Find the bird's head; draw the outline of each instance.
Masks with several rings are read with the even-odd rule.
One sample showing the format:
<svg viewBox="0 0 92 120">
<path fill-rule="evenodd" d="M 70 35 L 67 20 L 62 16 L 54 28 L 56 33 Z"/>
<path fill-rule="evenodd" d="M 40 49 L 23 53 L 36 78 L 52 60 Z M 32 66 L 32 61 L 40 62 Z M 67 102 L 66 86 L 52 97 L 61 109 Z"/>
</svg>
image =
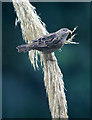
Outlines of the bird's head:
<svg viewBox="0 0 92 120">
<path fill-rule="evenodd" d="M 66 40 L 67 36 L 68 38 L 69 33 L 72 34 L 72 31 L 67 28 L 63 28 L 59 30 L 55 33 L 57 34 L 59 38 L 63 38 L 63 40 Z"/>
<path fill-rule="evenodd" d="M 68 35 L 70 34 L 68 33 L 72 34 L 72 31 L 67 28 L 63 28 L 59 30 L 58 29 L 57 34 L 61 36 L 61 34 L 64 38 L 65 37 Z"/>
<path fill-rule="evenodd" d="M 68 34 L 73 32 L 67 28 L 63 28 L 59 30 L 64 34 Z"/>
<path fill-rule="evenodd" d="M 72 40 L 75 36 L 77 34 L 73 34 L 77 28 L 79 26 L 77 26 L 72 30 L 74 31 L 72 31 L 67 28 L 63 28 L 57 31 L 56 34 L 57 34 L 59 39 L 61 39 L 61 41 L 66 41 L 63 43 L 67 44 L 71 43 L 72 44 L 79 44 L 75 42 L 72 42 Z M 70 33 L 71 35 L 71 36 L 68 40 L 67 38 Z"/>
</svg>

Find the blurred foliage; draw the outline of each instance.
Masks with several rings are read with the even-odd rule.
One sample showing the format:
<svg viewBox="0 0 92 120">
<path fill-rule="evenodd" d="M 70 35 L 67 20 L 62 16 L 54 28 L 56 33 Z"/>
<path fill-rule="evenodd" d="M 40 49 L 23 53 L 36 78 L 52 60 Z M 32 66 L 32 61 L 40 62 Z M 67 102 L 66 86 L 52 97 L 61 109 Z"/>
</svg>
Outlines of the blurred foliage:
<svg viewBox="0 0 92 120">
<path fill-rule="evenodd" d="M 77 35 L 74 40 L 80 43 L 79 45 L 65 45 L 62 49 L 62 51 L 56 51 L 55 53 L 58 60 L 58 63 L 61 69 L 64 76 L 65 88 L 68 104 L 68 115 L 72 118 L 86 118 L 90 116 L 90 3 L 75 3 L 49 2 L 34 2 L 33 5 L 37 8 L 37 12 L 45 23 L 46 23 L 47 29 L 49 32 L 53 32 L 61 28 L 66 27 L 72 30 L 75 26 L 79 26 L 77 30 L 76 31 Z M 34 71 L 32 66 L 28 57 L 28 53 L 23 53 L 19 54 L 16 49 L 16 45 L 17 46 L 21 44 L 24 44 L 22 37 L 20 26 L 15 27 L 15 20 L 16 16 L 12 3 L 3 3 L 2 20 L 3 21 L 2 28 L 3 32 L 2 57 L 3 61 L 2 64 L 3 70 L 2 68 L 3 76 L 3 118 L 51 118 L 49 110 L 48 101 L 44 85 L 43 75 L 42 68 L 38 68 L 40 69 L 38 71 Z"/>
</svg>

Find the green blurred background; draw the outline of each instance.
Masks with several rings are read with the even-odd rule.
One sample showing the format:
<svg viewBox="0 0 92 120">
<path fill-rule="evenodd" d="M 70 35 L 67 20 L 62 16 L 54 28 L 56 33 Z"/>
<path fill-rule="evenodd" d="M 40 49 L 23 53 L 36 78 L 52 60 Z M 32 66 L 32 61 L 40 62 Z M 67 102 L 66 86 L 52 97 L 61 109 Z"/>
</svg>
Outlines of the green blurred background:
<svg viewBox="0 0 92 120">
<path fill-rule="evenodd" d="M 45 23 L 46 23 L 47 29 L 49 32 L 53 32 L 61 28 L 66 27 L 72 30 L 75 26 L 79 26 L 77 30 L 76 31 L 77 35 L 74 40 L 80 43 L 79 45 L 65 45 L 62 49 L 62 51 L 56 51 L 55 53 L 58 60 L 58 63 L 61 69 L 64 76 L 64 80 L 66 91 L 67 89 L 66 94 L 68 106 L 68 115 L 72 118 L 88 118 L 90 115 L 90 3 L 71 3 L 53 2 L 49 3 L 41 2 L 35 2 L 31 4 L 33 5 L 37 8 L 37 12 Z M 28 57 L 28 53 L 23 53 L 19 54 L 16 49 L 16 46 L 20 45 L 25 43 L 22 38 L 21 30 L 19 25 L 19 23 L 17 27 L 15 27 L 15 20 L 16 16 L 12 3 L 3 3 L 2 18 L 2 29 L 3 34 L 2 47 L 3 45 L 2 52 L 2 56 L 3 62 L 2 60 L 3 88 L 3 118 L 51 118 L 50 112 L 48 104 L 48 100 L 44 86 L 43 73 L 41 67 L 38 71 L 34 71 L 32 66 Z"/>
</svg>

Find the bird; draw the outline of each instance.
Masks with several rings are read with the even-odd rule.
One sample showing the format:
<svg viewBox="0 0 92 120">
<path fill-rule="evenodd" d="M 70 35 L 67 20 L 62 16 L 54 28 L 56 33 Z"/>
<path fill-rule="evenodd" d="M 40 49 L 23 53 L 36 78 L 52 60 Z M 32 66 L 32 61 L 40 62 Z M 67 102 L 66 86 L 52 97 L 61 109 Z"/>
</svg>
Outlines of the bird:
<svg viewBox="0 0 92 120">
<path fill-rule="evenodd" d="M 59 49 L 63 47 L 65 42 L 67 39 L 68 35 L 73 33 L 75 30 L 75 29 L 72 31 L 67 28 L 61 28 L 61 29 L 55 32 L 47 34 L 48 35 L 43 35 L 43 36 L 37 39 L 33 40 L 31 40 L 31 42 L 27 44 L 17 46 L 16 48 L 16 50 L 17 48 L 19 53 L 24 52 L 26 52 L 32 50 L 36 50 L 40 51 L 44 53 L 48 53 L 46 54 L 54 52 Z"/>
</svg>

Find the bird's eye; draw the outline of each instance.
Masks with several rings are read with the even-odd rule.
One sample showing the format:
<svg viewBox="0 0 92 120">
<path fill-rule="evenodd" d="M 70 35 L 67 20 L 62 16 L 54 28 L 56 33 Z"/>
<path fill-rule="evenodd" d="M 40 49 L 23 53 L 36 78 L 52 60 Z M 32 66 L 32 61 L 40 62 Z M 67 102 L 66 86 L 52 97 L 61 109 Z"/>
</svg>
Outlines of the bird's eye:
<svg viewBox="0 0 92 120">
<path fill-rule="evenodd" d="M 67 30 L 68 29 L 64 29 L 62 30 L 66 32 Z"/>
</svg>

